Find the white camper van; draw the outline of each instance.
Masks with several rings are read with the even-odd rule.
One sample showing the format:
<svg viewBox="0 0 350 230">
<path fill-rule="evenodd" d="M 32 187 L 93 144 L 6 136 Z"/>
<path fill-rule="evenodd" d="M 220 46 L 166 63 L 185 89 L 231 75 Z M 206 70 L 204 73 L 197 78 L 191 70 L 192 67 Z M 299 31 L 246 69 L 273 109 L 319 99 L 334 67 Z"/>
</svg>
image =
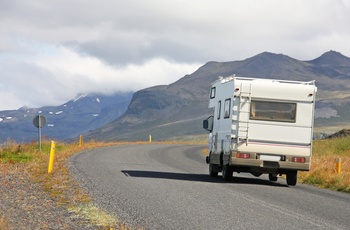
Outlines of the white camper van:
<svg viewBox="0 0 350 230">
<path fill-rule="evenodd" d="M 265 173 L 269 175 L 269 181 L 277 181 L 278 175 L 286 174 L 287 185 L 297 185 L 297 172 L 310 170 L 312 150 L 313 128 L 315 97 L 317 90 L 314 81 L 306 82 L 279 80 L 247 78 L 231 76 L 224 78 L 220 78 L 211 85 L 209 107 L 213 109 L 213 115 L 203 121 L 203 128 L 209 131 L 209 154 L 206 160 L 209 165 L 209 175 L 215 177 L 221 172 L 225 181 L 231 180 L 233 172 L 249 172 L 255 176 L 259 176 Z"/>
</svg>

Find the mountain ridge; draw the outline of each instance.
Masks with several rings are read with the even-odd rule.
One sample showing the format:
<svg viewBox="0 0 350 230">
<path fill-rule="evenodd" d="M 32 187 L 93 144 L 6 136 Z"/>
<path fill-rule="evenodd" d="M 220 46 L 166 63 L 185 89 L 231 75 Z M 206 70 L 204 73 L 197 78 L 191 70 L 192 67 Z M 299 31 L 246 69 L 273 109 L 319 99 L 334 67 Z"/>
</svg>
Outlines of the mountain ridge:
<svg viewBox="0 0 350 230">
<path fill-rule="evenodd" d="M 64 140 L 68 140 L 94 129 L 107 124 L 125 112 L 133 94 L 129 92 L 127 93 L 121 93 L 108 96 L 101 94 L 82 94 L 77 96 L 76 98 L 58 106 L 44 106 L 40 108 L 29 108 L 25 106 L 22 107 L 17 110 L 8 110 L 0 111 L 0 142 L 3 142 L 9 139 L 18 141 L 19 142 L 26 142 L 36 140 L 38 131 L 34 126 L 32 121 L 34 117 L 40 114 L 46 117 L 47 124 L 42 129 L 42 134 L 48 138 Z"/>
<path fill-rule="evenodd" d="M 319 99 L 316 103 L 316 115 L 315 123 L 317 129 L 322 130 L 322 126 L 335 126 L 346 125 L 348 120 L 342 107 L 346 108 L 350 100 L 343 98 L 339 95 L 344 95 L 350 90 L 350 79 L 347 71 L 350 66 L 347 61 L 349 58 L 336 51 L 330 51 L 311 61 L 301 61 L 282 54 L 277 54 L 265 52 L 240 61 L 221 62 L 209 61 L 191 74 L 186 75 L 170 85 L 149 88 L 141 90 L 135 93 L 126 112 L 119 118 L 105 126 L 90 132 L 85 136 L 89 138 L 100 138 L 104 140 L 138 140 L 147 139 L 149 134 L 153 134 L 155 138 L 161 140 L 174 138 L 186 135 L 202 135 L 206 133 L 201 126 L 201 120 L 210 115 L 211 111 L 207 108 L 210 84 L 221 76 L 225 77 L 233 74 L 243 77 L 304 81 L 316 80 L 316 84 L 319 89 L 318 95 Z"/>
<path fill-rule="evenodd" d="M 98 95 L 79 95 L 75 98 L 59 106 L 46 106 L 39 108 L 22 107 L 17 110 L 0 111 L 0 141 L 4 141 L 8 138 L 20 141 L 31 141 L 37 139 L 37 130 L 32 123 L 33 117 L 40 113 L 47 117 L 47 126 L 43 128 L 43 135 L 62 140 L 71 140 L 84 133 L 85 138 L 105 141 L 128 140 L 147 140 L 149 135 L 153 136 L 154 140 L 167 140 L 186 136 L 190 137 L 207 134 L 202 128 L 202 120 L 211 115 L 211 110 L 207 108 L 209 91 L 211 83 L 221 77 L 233 75 L 244 77 L 304 81 L 316 80 L 316 85 L 319 89 L 316 97 L 315 132 L 333 133 L 348 126 L 350 122 L 349 114 L 350 108 L 350 59 L 337 51 L 329 51 L 314 59 L 306 61 L 297 60 L 286 55 L 264 52 L 242 60 L 223 62 L 209 61 L 192 73 L 184 76 L 171 84 L 154 86 L 124 95 L 114 95 L 110 96 Z"/>
<path fill-rule="evenodd" d="M 313 64 L 329 66 L 344 66 L 342 65 L 349 66 L 350 64 L 350 58 L 347 57 L 343 55 L 339 52 L 331 50 L 323 54 L 319 57 L 310 61 L 309 62 Z"/>
</svg>

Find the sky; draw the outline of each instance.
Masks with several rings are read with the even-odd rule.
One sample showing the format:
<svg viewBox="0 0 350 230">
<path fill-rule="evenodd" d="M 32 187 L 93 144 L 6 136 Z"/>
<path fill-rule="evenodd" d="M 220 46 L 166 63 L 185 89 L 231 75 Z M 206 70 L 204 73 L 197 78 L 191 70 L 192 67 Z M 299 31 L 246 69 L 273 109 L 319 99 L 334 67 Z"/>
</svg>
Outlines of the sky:
<svg viewBox="0 0 350 230">
<path fill-rule="evenodd" d="M 350 0 L 219 0 L 215 1 L 203 0 L 174 0 L 170 1 L 158 0 L 106 0 L 102 1 L 82 0 L 0 0 L 0 110 L 11 110 L 25 106 L 33 108 L 62 104 L 82 93 L 95 93 L 112 94 L 118 92 L 135 91 L 157 85 L 170 84 L 184 76 L 193 73 L 201 66 L 210 61 L 234 61 L 246 59 L 266 51 L 286 55 L 299 60 L 312 60 L 331 50 L 337 51 L 350 58 Z"/>
</svg>

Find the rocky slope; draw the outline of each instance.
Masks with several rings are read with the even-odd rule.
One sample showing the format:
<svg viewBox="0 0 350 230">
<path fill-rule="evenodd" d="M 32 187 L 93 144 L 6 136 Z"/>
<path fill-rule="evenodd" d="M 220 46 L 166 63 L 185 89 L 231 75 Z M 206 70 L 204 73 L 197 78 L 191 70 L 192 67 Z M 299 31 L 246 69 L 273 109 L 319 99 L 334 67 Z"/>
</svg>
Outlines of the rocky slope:
<svg viewBox="0 0 350 230">
<path fill-rule="evenodd" d="M 350 120 L 350 58 L 334 51 L 329 51 L 317 58 L 307 61 L 301 61 L 282 54 L 277 54 L 265 52 L 244 60 L 227 62 L 208 62 L 193 73 L 185 76 L 170 85 L 157 86 L 141 90 L 133 94 L 107 96 L 99 95 L 83 95 L 62 105 L 34 109 L 26 108 L 9 111 L 0 111 L 0 143 L 9 138 L 19 141 L 28 141 L 37 140 L 37 131 L 32 122 L 33 118 L 40 113 L 46 117 L 48 123 L 43 129 L 43 135 L 49 138 L 54 138 L 62 140 L 70 140 L 84 133 L 86 139 L 107 140 L 148 140 L 148 136 L 152 135 L 154 140 L 162 140 L 176 138 L 190 137 L 207 134 L 202 128 L 202 120 L 212 113 L 208 108 L 208 96 L 211 83 L 221 76 L 225 77 L 231 75 L 246 77 L 307 81 L 315 80 L 318 88 L 315 117 L 315 131 L 319 133 L 333 133 L 349 126 Z"/>
<path fill-rule="evenodd" d="M 206 133 L 202 128 L 202 120 L 212 113 L 207 107 L 210 84 L 220 76 L 228 76 L 233 74 L 237 76 L 261 78 L 308 81 L 315 80 L 318 87 L 315 120 L 316 131 L 338 131 L 339 127 L 346 126 L 350 121 L 349 111 L 350 107 L 350 58 L 334 51 L 330 51 L 313 60 L 307 61 L 297 60 L 282 54 L 276 54 L 265 52 L 241 61 L 223 62 L 208 62 L 193 73 L 185 76 L 172 84 L 148 88 L 135 93 L 125 114 L 107 125 L 88 133 L 87 137 L 104 140 L 145 140 L 150 135 L 159 140 L 174 138 L 180 136 L 202 135 Z"/>
</svg>

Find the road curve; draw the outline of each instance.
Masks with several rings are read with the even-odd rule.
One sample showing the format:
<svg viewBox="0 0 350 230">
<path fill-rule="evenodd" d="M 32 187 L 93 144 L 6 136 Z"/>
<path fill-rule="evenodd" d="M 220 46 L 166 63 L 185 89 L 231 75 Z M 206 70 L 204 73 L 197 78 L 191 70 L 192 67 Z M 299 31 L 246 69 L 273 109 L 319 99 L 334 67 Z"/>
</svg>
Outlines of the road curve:
<svg viewBox="0 0 350 230">
<path fill-rule="evenodd" d="M 267 177 L 256 178 L 247 174 L 234 174 L 234 179 L 228 183 L 224 183 L 221 177 L 215 178 L 208 177 L 208 168 L 202 151 L 205 146 L 191 145 L 177 145 L 147 144 L 145 145 L 128 145 L 100 148 L 85 151 L 75 155 L 70 160 L 71 174 L 77 178 L 93 198 L 95 203 L 125 223 L 150 229 L 298 229 L 350 229 L 350 195 L 326 190 L 318 189 L 314 187 L 300 184 L 294 187 L 288 187 L 282 178 L 277 182 L 269 182 Z"/>
</svg>

